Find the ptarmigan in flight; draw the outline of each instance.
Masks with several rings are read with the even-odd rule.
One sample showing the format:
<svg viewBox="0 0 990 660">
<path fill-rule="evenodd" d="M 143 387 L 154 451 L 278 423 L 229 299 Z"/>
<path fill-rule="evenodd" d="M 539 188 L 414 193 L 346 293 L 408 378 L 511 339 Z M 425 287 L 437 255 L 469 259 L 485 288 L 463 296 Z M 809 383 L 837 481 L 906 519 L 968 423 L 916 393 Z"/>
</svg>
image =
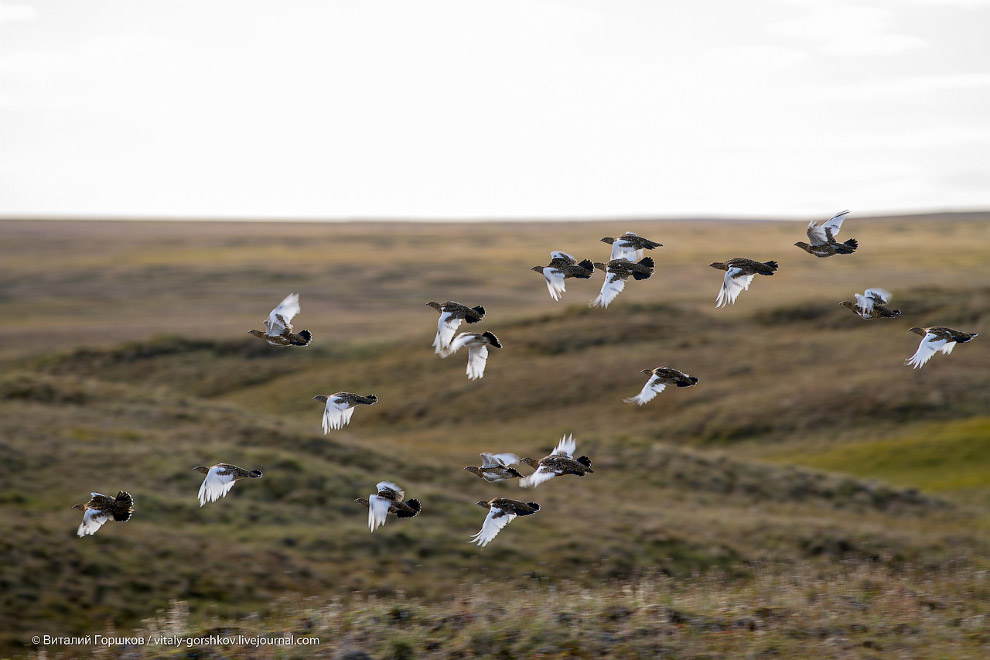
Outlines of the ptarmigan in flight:
<svg viewBox="0 0 990 660">
<path fill-rule="evenodd" d="M 408 518 L 417 516 L 421 511 L 421 503 L 415 499 L 404 501 L 404 491 L 393 482 L 383 481 L 376 485 L 377 494 L 370 495 L 368 499 L 357 498 L 353 501 L 368 506 L 369 512 L 368 520 L 369 528 L 372 532 L 378 527 L 384 525 L 388 514 L 393 513 L 400 518 Z"/>
<path fill-rule="evenodd" d="M 916 369 L 922 367 L 939 351 L 946 355 L 950 354 L 957 343 L 967 343 L 979 335 L 971 334 L 939 326 L 925 328 L 913 327 L 908 330 L 923 337 L 915 354 L 906 360 L 906 364 L 912 365 Z"/>
<path fill-rule="evenodd" d="M 653 399 L 669 385 L 675 385 L 681 388 L 691 387 L 698 383 L 699 379 L 675 369 L 667 367 L 657 367 L 659 368 L 642 370 L 641 373 L 651 375 L 638 395 L 624 399 L 624 403 L 636 403 L 641 406 Z"/>
<path fill-rule="evenodd" d="M 264 339 L 272 346 L 308 346 L 312 339 L 312 334 L 307 330 L 301 330 L 297 333 L 292 333 L 291 319 L 300 312 L 299 294 L 290 294 L 272 311 L 267 319 L 263 321 L 265 328 L 264 332 L 257 330 L 250 330 L 248 334 Z"/>
<path fill-rule="evenodd" d="M 77 531 L 78 536 L 90 535 L 94 534 L 107 522 L 112 521 L 127 522 L 132 516 L 134 509 L 134 498 L 127 492 L 120 490 L 115 498 L 95 492 L 91 493 L 91 500 L 85 504 L 76 504 L 72 508 L 78 510 L 84 510 L 84 518 Z"/>
<path fill-rule="evenodd" d="M 778 265 L 776 261 L 760 262 L 745 258 L 732 258 L 725 262 L 711 262 L 710 267 L 726 271 L 721 289 L 718 295 L 716 307 L 722 307 L 734 302 L 741 292 L 748 289 L 756 274 L 771 276 L 777 271 Z"/>
<path fill-rule="evenodd" d="M 259 470 L 248 471 L 234 465 L 225 463 L 219 463 L 209 467 L 197 466 L 192 469 L 207 475 L 204 480 L 199 490 L 198 497 L 202 507 L 207 502 L 214 502 L 225 496 L 238 480 L 262 477 L 263 473 Z"/>
<path fill-rule="evenodd" d="M 360 404 L 367 405 L 373 405 L 379 400 L 375 394 L 364 396 L 348 392 L 338 392 L 331 395 L 318 395 L 313 397 L 314 400 L 325 403 L 325 410 L 321 421 L 325 435 L 331 430 L 338 430 L 349 423 L 355 406 Z"/>
</svg>

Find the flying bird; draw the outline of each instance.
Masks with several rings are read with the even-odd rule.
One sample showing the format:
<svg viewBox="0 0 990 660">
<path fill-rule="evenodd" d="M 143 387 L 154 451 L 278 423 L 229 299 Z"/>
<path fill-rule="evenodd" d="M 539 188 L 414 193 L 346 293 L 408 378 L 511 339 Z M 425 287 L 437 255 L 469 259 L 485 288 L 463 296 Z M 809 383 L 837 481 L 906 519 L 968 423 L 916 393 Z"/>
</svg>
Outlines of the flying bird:
<svg viewBox="0 0 990 660">
<path fill-rule="evenodd" d="M 626 279 L 631 276 L 636 280 L 643 280 L 648 279 L 654 274 L 654 261 L 651 257 L 647 257 L 638 262 L 621 259 L 614 259 L 605 264 L 598 262 L 594 263 L 595 268 L 605 271 L 606 275 L 600 294 L 589 303 L 589 307 L 600 306 L 605 309 L 619 294 L 624 288 Z"/>
<path fill-rule="evenodd" d="M 938 326 L 922 328 L 914 326 L 908 330 L 923 337 L 915 354 L 904 362 L 917 369 L 922 367 L 939 351 L 946 355 L 950 354 L 957 343 L 966 343 L 977 337 L 977 333 L 970 334 L 945 327 Z"/>
<path fill-rule="evenodd" d="M 639 236 L 631 232 L 627 232 L 620 237 L 603 237 L 600 241 L 612 245 L 610 260 L 623 259 L 631 261 L 636 261 L 642 258 L 644 249 L 654 249 L 663 245 L 661 244 Z"/>
<path fill-rule="evenodd" d="M 468 541 L 484 547 L 494 539 L 502 529 L 518 516 L 532 515 L 540 510 L 540 504 L 533 502 L 527 503 L 507 498 L 496 497 L 489 501 L 480 501 L 476 504 L 488 508 L 488 513 L 480 531 Z"/>
<path fill-rule="evenodd" d="M 202 507 L 207 502 L 214 502 L 225 496 L 238 480 L 249 478 L 260 478 L 264 474 L 259 470 L 248 471 L 233 465 L 224 463 L 220 463 L 209 467 L 197 466 L 192 469 L 207 475 L 199 490 L 198 497 Z"/>
<path fill-rule="evenodd" d="M 300 312 L 299 294 L 290 294 L 272 311 L 267 319 L 263 321 L 265 332 L 250 329 L 249 334 L 264 339 L 272 346 L 306 346 L 312 341 L 312 334 L 307 330 L 302 330 L 297 333 L 292 332 L 293 327 L 291 323 L 292 318 Z"/>
<path fill-rule="evenodd" d="M 497 482 L 515 478 L 520 478 L 524 476 L 511 466 L 520 464 L 524 460 L 512 453 L 504 453 L 496 454 L 484 452 L 480 454 L 482 461 L 482 466 L 478 467 L 474 466 L 465 467 L 464 470 L 472 473 L 488 482 Z"/>
<path fill-rule="evenodd" d="M 127 492 L 120 490 L 115 498 L 95 492 L 91 493 L 91 500 L 85 504 L 76 504 L 72 508 L 78 510 L 84 510 L 84 518 L 77 531 L 78 537 L 95 534 L 105 523 L 111 520 L 125 522 L 130 519 L 134 510 L 134 498 Z"/>
<path fill-rule="evenodd" d="M 888 306 L 891 296 L 889 292 L 880 288 L 870 288 L 865 290 L 863 294 L 855 293 L 856 302 L 842 301 L 839 304 L 849 309 L 865 320 L 881 318 L 895 318 L 901 316 L 900 310 L 891 310 Z"/>
<path fill-rule="evenodd" d="M 659 367 L 651 370 L 647 368 L 640 373 L 651 375 L 638 395 L 622 399 L 627 403 L 636 403 L 641 406 L 653 399 L 669 385 L 675 385 L 682 388 L 691 387 L 698 383 L 699 379 L 675 369 L 667 367 Z"/>
<path fill-rule="evenodd" d="M 388 514 L 393 512 L 400 518 L 409 518 L 417 516 L 421 511 L 421 503 L 416 499 L 404 500 L 404 491 L 393 482 L 383 481 L 376 485 L 377 494 L 370 495 L 368 499 L 358 498 L 353 501 L 368 506 L 369 512 L 368 520 L 369 528 L 372 532 L 378 527 L 384 525 Z"/>
<path fill-rule="evenodd" d="M 520 487 L 535 487 L 555 477 L 570 474 L 581 476 L 592 473 L 591 460 L 586 456 L 582 456 L 576 459 L 573 456 L 576 449 L 576 444 L 572 435 L 562 436 L 562 438 L 552 453 L 538 461 L 531 459 L 520 459 L 537 470 L 520 481 Z"/>
<path fill-rule="evenodd" d="M 545 277 L 548 290 L 552 299 L 557 301 L 565 290 L 565 279 L 570 278 L 590 279 L 594 272 L 594 265 L 590 260 L 586 259 L 578 263 L 572 255 L 559 251 L 552 251 L 551 260 L 547 266 L 535 266 L 530 269 L 541 273 Z"/>
<path fill-rule="evenodd" d="M 470 324 L 479 322 L 484 318 L 486 311 L 483 306 L 469 307 L 453 301 L 448 301 L 441 304 L 433 301 L 425 303 L 440 313 L 437 334 L 433 343 L 436 353 L 442 355 L 445 350 L 449 349 L 452 340 L 457 329 L 463 320 Z"/>
<path fill-rule="evenodd" d="M 460 333 L 454 338 L 449 347 L 441 353 L 441 357 L 446 358 L 465 346 L 469 348 L 466 374 L 470 380 L 475 380 L 483 377 L 489 352 L 487 347 L 502 348 L 502 344 L 494 333 L 487 331 L 483 333 Z"/>
<path fill-rule="evenodd" d="M 850 211 L 843 211 L 818 225 L 814 220 L 810 221 L 807 230 L 807 234 L 811 243 L 797 242 L 794 245 L 817 257 L 823 258 L 839 254 L 852 254 L 858 247 L 857 239 L 850 239 L 840 244 L 834 237 L 839 233 L 844 219 Z"/>
<path fill-rule="evenodd" d="M 355 406 L 360 404 L 367 405 L 373 405 L 379 400 L 375 394 L 364 396 L 348 392 L 338 392 L 331 395 L 317 395 L 312 398 L 326 404 L 322 422 L 323 429 L 326 435 L 330 430 L 338 430 L 349 423 Z"/>
<path fill-rule="evenodd" d="M 717 298 L 716 308 L 733 303 L 741 292 L 748 289 L 756 274 L 771 276 L 777 271 L 778 265 L 776 261 L 759 262 L 745 258 L 732 258 L 725 262 L 711 262 L 710 267 L 726 271 L 723 283 Z"/>
</svg>

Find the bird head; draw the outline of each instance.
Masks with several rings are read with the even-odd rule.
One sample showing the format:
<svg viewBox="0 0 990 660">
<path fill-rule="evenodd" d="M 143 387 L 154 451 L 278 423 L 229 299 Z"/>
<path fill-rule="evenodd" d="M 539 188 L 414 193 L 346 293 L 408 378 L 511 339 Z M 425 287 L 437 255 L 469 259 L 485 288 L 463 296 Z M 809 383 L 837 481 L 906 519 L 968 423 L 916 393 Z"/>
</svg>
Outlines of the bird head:
<svg viewBox="0 0 990 660">
<path fill-rule="evenodd" d="M 603 237 L 600 241 L 609 244 L 613 244 L 615 240 L 613 237 Z"/>
<path fill-rule="evenodd" d="M 535 266 L 530 269 L 533 271 L 542 273 L 542 272 L 544 268 L 543 266 Z"/>
</svg>

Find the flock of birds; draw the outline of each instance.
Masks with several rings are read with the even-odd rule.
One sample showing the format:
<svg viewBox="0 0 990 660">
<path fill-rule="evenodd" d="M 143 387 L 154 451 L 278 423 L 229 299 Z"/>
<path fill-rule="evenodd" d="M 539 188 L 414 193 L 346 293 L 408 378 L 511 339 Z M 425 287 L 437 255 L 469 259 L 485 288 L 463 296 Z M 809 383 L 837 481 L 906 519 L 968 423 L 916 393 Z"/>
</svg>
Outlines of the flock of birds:
<svg viewBox="0 0 990 660">
<path fill-rule="evenodd" d="M 663 245 L 629 232 L 620 236 L 600 239 L 612 246 L 609 262 L 578 261 L 570 254 L 553 250 L 549 264 L 531 268 L 544 276 L 550 296 L 556 302 L 565 291 L 567 278 L 590 279 L 597 268 L 606 274 L 599 295 L 588 304 L 607 308 L 623 290 L 628 279 L 647 280 L 654 274 L 654 260 L 642 254 Z M 555 477 L 567 475 L 583 476 L 594 472 L 588 456 L 576 456 L 576 443 L 572 435 L 564 436 L 549 455 L 538 460 L 509 453 L 481 453 L 482 465 L 463 468 L 489 483 L 518 479 L 522 488 L 536 487 Z M 441 302 L 426 303 L 440 314 L 433 349 L 443 359 L 466 347 L 468 351 L 466 375 L 471 380 L 483 378 L 490 348 L 503 348 L 497 336 L 492 331 L 456 333 L 462 323 L 479 324 L 487 313 L 483 306 L 470 307 L 454 301 Z M 385 524 L 389 513 L 403 519 L 417 516 L 423 508 L 418 499 L 406 500 L 404 490 L 392 481 L 380 481 L 372 495 L 354 500 L 368 508 L 368 524 L 371 532 Z M 726 273 L 716 299 L 716 308 L 734 304 L 741 292 L 747 290 L 757 274 L 771 277 L 778 269 L 777 261 L 762 262 L 746 258 L 734 258 L 709 265 Z M 248 331 L 273 346 L 308 347 L 314 336 L 306 329 L 294 333 L 291 321 L 301 310 L 297 294 L 289 294 L 264 320 L 265 330 Z M 134 510 L 134 497 L 122 490 L 114 497 L 92 492 L 90 502 L 73 506 L 85 512 L 77 533 L 81 536 L 93 534 L 107 521 L 128 521 Z M 489 510 L 480 530 L 469 541 L 486 547 L 512 519 L 540 512 L 540 504 L 502 497 L 476 503 Z M 835 240 L 849 211 L 842 211 L 822 223 L 809 222 L 807 233 L 810 243 L 798 242 L 794 245 L 819 258 L 853 254 L 859 247 L 855 238 L 841 243 Z M 905 363 L 920 369 L 938 352 L 949 355 L 957 343 L 967 343 L 978 335 L 941 326 L 909 328 L 922 337 L 919 348 Z M 249 471 L 225 462 L 206 467 L 192 468 L 206 475 L 197 495 L 201 506 L 226 496 L 237 481 L 263 477 L 260 470 Z M 378 396 L 341 392 L 317 396 L 313 399 L 325 404 L 321 423 L 325 434 L 349 424 L 356 405 L 375 405 Z M 695 386 L 700 379 L 672 368 L 664 366 L 641 371 L 649 376 L 641 391 L 623 402 L 645 405 L 671 384 L 679 388 Z M 840 303 L 865 320 L 900 317 L 901 311 L 890 309 L 891 294 L 882 288 L 869 288 L 851 300 Z M 517 469 L 525 465 L 534 470 L 526 476 Z"/>
</svg>

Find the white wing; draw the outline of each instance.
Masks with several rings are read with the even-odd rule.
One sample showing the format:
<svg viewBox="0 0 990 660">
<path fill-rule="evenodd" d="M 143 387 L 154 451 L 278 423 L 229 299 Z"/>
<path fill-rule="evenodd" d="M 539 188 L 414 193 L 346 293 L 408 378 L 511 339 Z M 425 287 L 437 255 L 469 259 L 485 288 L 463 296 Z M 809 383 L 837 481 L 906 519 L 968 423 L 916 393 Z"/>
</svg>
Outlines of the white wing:
<svg viewBox="0 0 990 660">
<path fill-rule="evenodd" d="M 496 454 L 485 452 L 481 453 L 482 463 L 482 467 L 496 467 L 498 466 L 505 467 L 520 464 L 520 458 L 516 455 L 512 453 L 504 453 Z"/>
<path fill-rule="evenodd" d="M 565 456 L 572 459 L 576 449 L 576 442 L 573 438 L 573 434 L 569 434 L 562 437 L 558 444 L 551 455 L 558 455 Z"/>
<path fill-rule="evenodd" d="M 526 488 L 535 487 L 557 476 L 553 470 L 544 466 L 540 466 L 537 470 L 528 476 L 520 480 L 520 487 Z"/>
<path fill-rule="evenodd" d="M 369 498 L 369 519 L 368 517 L 369 528 L 372 532 L 378 527 L 384 525 L 386 521 L 387 515 L 391 505 L 391 501 L 377 495 L 371 495 Z"/>
<path fill-rule="evenodd" d="M 619 294 L 624 289 L 625 281 L 613 273 L 607 272 L 600 294 L 588 305 L 591 307 L 599 306 L 606 308 Z"/>
<path fill-rule="evenodd" d="M 542 271 L 546 280 L 548 290 L 552 299 L 556 301 L 559 300 L 560 296 L 565 290 L 565 278 L 564 273 L 554 268 L 544 267 Z"/>
<path fill-rule="evenodd" d="M 475 346 L 471 346 L 469 350 L 466 373 L 469 379 L 473 380 L 482 378 L 484 374 L 485 369 L 489 352 L 486 344 L 482 344 Z"/>
<path fill-rule="evenodd" d="M 443 357 L 449 356 L 449 352 L 445 353 L 450 346 L 452 340 L 457 329 L 462 324 L 462 319 L 453 317 L 453 313 L 442 312 L 438 320 L 438 331 L 433 345 L 435 352 Z"/>
<path fill-rule="evenodd" d="M 85 535 L 92 535 L 98 530 L 107 522 L 112 518 L 112 514 L 93 509 L 85 509 L 83 520 L 77 531 L 77 535 L 81 537 Z"/>
<path fill-rule="evenodd" d="M 890 292 L 878 287 L 870 288 L 865 290 L 863 295 L 869 298 L 879 299 L 883 304 L 888 304 L 892 296 Z"/>
<path fill-rule="evenodd" d="M 857 302 L 858 312 L 864 319 L 869 317 L 874 307 L 874 299 L 869 296 L 869 288 L 866 293 L 862 295 L 856 292 L 855 297 Z"/>
<path fill-rule="evenodd" d="M 298 299 L 298 294 L 290 294 L 274 309 L 273 309 L 265 323 L 267 334 L 271 336 L 280 336 L 287 328 L 286 323 L 290 327 L 292 318 L 300 312 L 300 305 Z M 279 314 L 285 323 L 282 323 L 278 318 Z"/>
<path fill-rule="evenodd" d="M 642 258 L 643 250 L 633 248 L 627 241 L 626 241 L 618 237 L 613 241 L 610 260 L 623 259 L 633 261 L 638 261 Z"/>
<path fill-rule="evenodd" d="M 938 338 L 937 336 L 931 333 L 926 333 L 919 346 L 915 354 L 910 358 L 906 360 L 906 364 L 912 365 L 916 369 L 924 366 L 933 356 L 936 352 L 941 350 L 944 354 L 951 353 L 952 347 L 947 345 L 947 340 Z M 955 345 L 955 342 L 950 343 Z"/>
<path fill-rule="evenodd" d="M 323 418 L 323 429 L 325 434 L 332 430 L 338 430 L 349 423 L 354 410 L 354 407 L 349 407 L 346 402 L 335 397 L 331 396 L 327 400 Z"/>
<path fill-rule="evenodd" d="M 833 237 L 837 236 L 840 230 L 845 217 L 850 212 L 847 210 L 838 213 L 820 226 L 820 231 L 824 240 L 826 237 L 826 229 L 829 229 Z"/>
<path fill-rule="evenodd" d="M 213 465 L 209 470 L 199 490 L 198 497 L 202 507 L 207 501 L 214 502 L 227 494 L 235 482 L 233 473 L 229 472 L 224 474 L 219 473 L 223 469 Z"/>
<path fill-rule="evenodd" d="M 381 492 L 385 490 L 391 491 L 397 494 L 399 502 L 404 498 L 405 493 L 403 489 L 393 482 L 387 481 L 383 481 L 376 484 L 376 488 L 377 492 Z"/>
<path fill-rule="evenodd" d="M 573 262 L 577 262 L 574 256 L 562 251 L 551 251 L 551 259 L 568 259 Z"/>
<path fill-rule="evenodd" d="M 622 399 L 627 403 L 636 403 L 641 406 L 655 398 L 661 392 L 666 388 L 666 385 L 658 379 L 654 379 L 652 375 L 645 385 L 637 396 Z"/>
<path fill-rule="evenodd" d="M 502 513 L 502 509 L 492 506 L 489 511 L 487 516 L 480 531 L 473 536 L 469 542 L 476 543 L 480 546 L 483 547 L 493 540 L 504 527 L 517 517 L 514 513 L 505 513 L 496 517 L 497 514 Z"/>
<path fill-rule="evenodd" d="M 727 306 L 730 302 L 734 304 L 735 300 L 743 290 L 747 290 L 756 274 L 740 275 L 742 270 L 731 266 L 724 276 L 723 284 L 718 295 L 716 308 Z"/>
</svg>

